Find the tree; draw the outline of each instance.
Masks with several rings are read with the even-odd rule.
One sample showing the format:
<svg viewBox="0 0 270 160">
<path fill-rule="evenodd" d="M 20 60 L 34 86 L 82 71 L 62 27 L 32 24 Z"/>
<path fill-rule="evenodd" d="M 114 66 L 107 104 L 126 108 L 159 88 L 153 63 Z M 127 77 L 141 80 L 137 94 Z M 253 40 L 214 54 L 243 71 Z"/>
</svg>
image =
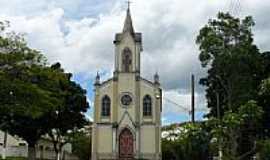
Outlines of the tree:
<svg viewBox="0 0 270 160">
<path fill-rule="evenodd" d="M 187 160 L 192 159 L 208 159 L 209 155 L 209 148 L 210 136 L 206 130 L 204 129 L 203 124 L 192 124 L 192 123 L 184 126 L 183 130 L 184 130 L 177 141 L 182 149 L 183 157 L 183 159 Z"/>
<path fill-rule="evenodd" d="M 248 16 L 242 19 L 236 18 L 227 13 L 219 13 L 216 19 L 212 19 L 201 29 L 196 41 L 199 46 L 200 52 L 199 58 L 203 67 L 208 69 L 208 73 L 207 77 L 201 79 L 200 83 L 206 87 L 206 96 L 210 113 L 206 116 L 210 117 L 212 116 L 217 117 L 217 109 L 216 109 L 218 97 L 219 96 L 220 113 L 221 117 L 229 110 L 233 113 L 237 113 L 240 106 L 253 99 L 258 100 L 258 88 L 262 80 L 263 70 L 262 56 L 257 47 L 253 42 L 252 28 L 255 24 L 252 17 Z M 253 146 L 253 142 L 245 140 L 249 138 L 244 130 L 240 130 L 239 134 L 242 135 L 238 138 L 244 143 L 238 145 L 238 153 L 244 153 L 250 150 L 250 146 Z"/>
<path fill-rule="evenodd" d="M 217 139 L 217 141 L 216 141 L 218 144 L 214 146 L 222 145 L 223 153 L 225 158 L 226 157 L 228 159 L 233 159 L 234 156 L 234 159 L 237 155 L 237 149 L 238 145 L 237 141 L 239 137 L 240 127 L 241 122 L 242 120 L 240 116 L 238 114 L 230 112 L 226 112 L 224 115 L 222 120 L 220 124 L 220 121 L 216 119 L 211 119 L 212 126 L 214 124 L 215 124 L 212 130 L 213 138 Z"/>
<path fill-rule="evenodd" d="M 38 66 L 31 66 L 31 68 L 19 68 L 22 70 L 17 70 L 16 77 L 13 76 L 13 71 L 9 72 L 6 72 L 5 76 L 1 75 L 0 82 L 0 97 L 4 98 L 0 103 L 0 115 L 6 118 L 4 122 L 3 128 L 9 132 L 10 134 L 17 135 L 27 141 L 29 148 L 29 159 L 35 159 L 35 145 L 42 135 L 48 132 L 48 120 L 45 114 L 55 109 L 55 105 L 60 105 L 61 99 L 58 94 L 54 94 L 58 91 L 52 89 L 57 83 L 59 78 L 57 73 L 52 72 L 49 68 L 42 68 Z"/>
<path fill-rule="evenodd" d="M 75 133 L 72 140 L 73 152 L 74 154 L 78 156 L 80 160 L 89 160 L 91 156 L 91 134 L 87 134 L 87 132 L 79 131 L 77 132 L 75 132 Z"/>
<path fill-rule="evenodd" d="M 49 128 L 52 128 L 49 132 L 49 136 L 50 136 L 53 142 L 55 151 L 57 156 L 57 160 L 61 160 L 62 147 L 67 143 L 71 142 L 73 133 L 82 128 L 88 123 L 86 119 L 84 113 L 88 110 L 89 106 L 86 95 L 86 91 L 82 89 L 79 85 L 72 81 L 71 80 L 71 73 L 64 82 L 60 83 L 60 90 L 59 94 L 63 96 L 63 101 L 62 105 L 57 107 L 57 109 L 52 111 L 47 117 L 48 117 Z M 58 70 L 62 72 L 61 65 L 58 63 L 52 66 L 53 69 Z"/>
<path fill-rule="evenodd" d="M 44 57 L 39 52 L 28 47 L 26 42 L 24 41 L 23 36 L 15 33 L 4 33 L 6 25 L 4 23 L 0 23 L 1 34 L 0 39 L 0 117 L 5 117 L 0 119 L 1 129 L 6 130 L 13 135 L 17 135 L 27 141 L 29 149 L 28 152 L 28 159 L 33 160 L 35 159 L 35 145 L 42 135 L 49 133 L 53 129 L 61 129 L 61 135 L 70 128 L 78 126 L 83 117 L 82 113 L 86 111 L 88 107 L 85 96 L 86 92 L 78 85 L 70 80 L 72 74 L 66 73 L 60 68 L 60 64 L 58 63 L 52 66 L 48 66 Z M 56 117 L 59 123 L 59 124 L 52 125 L 52 121 L 55 116 L 51 114 L 57 111 L 61 114 Z M 61 121 L 58 118 L 61 118 Z"/>
<path fill-rule="evenodd" d="M 263 135 L 269 137 L 270 137 L 270 130 L 269 132 L 270 124 L 269 125 L 270 117 L 270 96 L 270 87 L 269 83 L 270 75 L 270 69 L 269 71 L 270 65 L 270 52 L 264 52 L 263 54 L 262 52 L 263 64 L 263 71 L 262 82 L 260 86 L 259 93 L 258 103 L 262 106 L 263 106 L 264 110 L 264 114 L 263 131 L 264 131 Z"/>
<path fill-rule="evenodd" d="M 185 124 L 185 125 L 178 127 L 171 129 L 173 130 L 167 131 L 170 133 L 168 137 L 162 139 L 162 155 L 163 159 L 187 160 L 194 159 L 208 159 L 209 155 L 210 148 L 209 143 L 210 145 L 210 136 L 207 131 L 203 124 Z"/>
<path fill-rule="evenodd" d="M 176 142 L 166 138 L 162 138 L 162 159 L 174 160 L 178 160 L 180 155 L 182 154 L 182 152 L 178 152 L 174 151 L 178 148 L 176 147 L 177 143 Z"/>
<path fill-rule="evenodd" d="M 237 112 L 227 111 L 220 122 L 217 118 L 212 118 L 208 121 L 208 125 L 212 127 L 211 131 L 212 137 L 218 140 L 216 142 L 222 145 L 222 149 L 225 159 L 231 160 L 235 160 L 248 159 L 248 157 L 254 154 L 257 148 L 256 143 L 258 139 L 258 132 L 257 132 L 260 128 L 263 112 L 262 107 L 258 106 L 256 102 L 251 100 L 245 104 L 240 107 Z M 249 150 L 244 153 L 239 153 L 238 148 L 241 143 L 239 140 L 241 136 L 240 132 L 241 133 L 248 133 L 247 136 L 249 140 L 254 144 L 249 149 Z M 241 132 L 244 128 L 245 132 Z M 214 145 L 217 146 L 219 145 Z"/>
<path fill-rule="evenodd" d="M 48 83 L 44 83 L 45 80 L 55 78 L 53 75 L 49 76 L 48 68 L 45 67 L 46 59 L 37 51 L 29 48 L 21 35 L 13 33 L 4 34 L 4 31 L 6 26 L 4 23 L 0 23 L 3 36 L 0 36 L 0 92 L 0 116 L 5 118 L 1 119 L 2 129 L 6 130 L 11 134 L 15 134 L 25 139 L 29 145 L 29 159 L 34 159 L 35 150 L 34 145 L 39 138 L 45 131 L 43 125 L 45 124 L 45 120 L 43 114 L 47 109 L 54 106 L 53 104 L 58 104 L 56 97 L 50 96 L 54 94 L 43 87 L 50 87 Z"/>
<path fill-rule="evenodd" d="M 208 24 L 201 29 L 196 41 L 199 46 L 200 50 L 199 58 L 203 67 L 208 69 L 208 76 L 200 80 L 200 83 L 206 87 L 206 96 L 210 110 L 209 116 L 217 116 L 216 109 L 216 101 L 217 103 L 216 93 L 218 93 L 220 98 L 221 114 L 222 116 L 227 110 L 237 111 L 238 107 L 243 104 L 252 99 L 256 99 L 257 93 L 257 88 L 260 83 L 260 78 L 262 69 L 261 60 L 261 56 L 256 45 L 253 44 L 253 39 L 252 28 L 255 24 L 252 17 L 248 16 L 241 20 L 238 18 L 233 17 L 228 13 L 219 13 L 216 19 L 211 19 Z"/>
<path fill-rule="evenodd" d="M 259 147 L 260 147 L 258 151 L 260 153 L 256 155 L 258 155 L 258 159 L 263 160 L 269 160 L 270 158 L 270 141 L 269 139 L 267 140 L 263 140 L 259 142 Z"/>
<path fill-rule="evenodd" d="M 270 77 L 270 69 L 269 71 L 270 65 L 270 52 L 268 51 L 269 52 L 264 52 L 261 54 L 263 66 L 263 70 L 262 75 L 263 73 L 262 77 L 264 77 L 261 79 L 266 79 Z"/>
</svg>

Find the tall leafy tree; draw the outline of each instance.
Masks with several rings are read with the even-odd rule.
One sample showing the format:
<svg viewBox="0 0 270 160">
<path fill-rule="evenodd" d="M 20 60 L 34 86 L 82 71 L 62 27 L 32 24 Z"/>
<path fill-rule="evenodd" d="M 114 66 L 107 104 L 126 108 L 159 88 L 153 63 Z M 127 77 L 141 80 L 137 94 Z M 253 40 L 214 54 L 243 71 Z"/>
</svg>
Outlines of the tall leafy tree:
<svg viewBox="0 0 270 160">
<path fill-rule="evenodd" d="M 77 84 L 71 80 L 71 74 L 66 74 L 68 75 L 66 79 L 60 83 L 58 95 L 59 93 L 63 99 L 63 103 L 50 113 L 47 117 L 50 130 L 49 135 L 53 141 L 54 147 L 58 160 L 61 160 L 62 147 L 67 143 L 71 142 L 73 137 L 73 133 L 82 128 L 89 123 L 85 118 L 85 113 L 89 107 L 86 95 L 86 91 L 80 87 L 81 86 Z M 64 73 L 59 63 L 55 63 L 51 68 L 59 71 Z"/>
<path fill-rule="evenodd" d="M 28 47 L 26 42 L 24 41 L 23 36 L 15 33 L 5 33 L 6 24 L 0 23 L 1 36 L 0 37 L 0 118 L 1 129 L 6 130 L 13 135 L 17 135 L 27 141 L 29 148 L 28 154 L 28 159 L 33 160 L 35 159 L 35 145 L 42 135 L 49 133 L 54 129 L 61 128 L 63 132 L 73 127 L 83 124 L 82 120 L 84 119 L 83 114 L 88 107 L 88 103 L 86 101 L 85 91 L 78 85 L 70 80 L 71 74 L 66 73 L 61 68 L 59 63 L 52 66 L 48 66 L 44 57 L 41 53 Z M 60 112 L 56 119 L 51 114 L 57 112 Z M 52 124 L 52 120 L 56 120 L 54 126 Z"/>
<path fill-rule="evenodd" d="M 206 25 L 201 29 L 196 42 L 199 46 L 200 52 L 199 58 L 203 67 L 207 69 L 208 73 L 207 77 L 201 79 L 200 83 L 206 87 L 206 96 L 210 112 L 207 117 L 217 116 L 217 102 L 219 101 L 221 116 L 228 111 L 232 113 L 232 115 L 237 113 L 240 106 L 253 99 L 257 101 L 259 96 L 258 91 L 262 78 L 267 71 L 263 68 L 268 63 L 262 63 L 264 58 L 253 41 L 253 37 L 252 28 L 255 24 L 252 17 L 248 16 L 242 19 L 237 18 L 232 16 L 228 13 L 219 13 L 216 19 L 210 19 L 207 25 Z M 232 154 L 239 154 L 248 152 L 252 147 L 254 142 L 249 138 L 251 135 L 244 127 L 238 131 L 240 144 L 237 148 L 237 152 Z"/>
<path fill-rule="evenodd" d="M 255 99 L 257 92 L 257 88 L 260 83 L 261 73 L 262 68 L 261 61 L 261 56 L 257 47 L 253 42 L 252 28 L 255 24 L 252 17 L 248 16 L 243 19 L 236 18 L 227 13 L 219 13 L 216 19 L 210 19 L 208 24 L 201 29 L 196 42 L 199 46 L 200 50 L 199 58 L 203 67 L 208 70 L 208 75 L 199 82 L 206 87 L 206 96 L 210 110 L 209 116 L 217 116 L 216 110 L 217 98 L 216 94 L 219 94 L 221 110 L 221 116 L 227 110 L 237 111 L 237 108 L 251 99 Z"/>
<path fill-rule="evenodd" d="M 1 22 L 0 50 L 0 103 L 0 110 L 1 124 L 1 128 L 8 131 L 11 134 L 15 134 L 25 139 L 29 145 L 29 159 L 35 159 L 35 151 L 34 147 L 37 141 L 40 137 L 46 131 L 43 126 L 45 124 L 45 120 L 42 114 L 49 108 L 54 107 L 54 104 L 58 104 L 60 102 L 54 97 L 52 92 L 44 88 L 46 87 L 50 88 L 54 82 L 55 75 L 49 73 L 49 69 L 45 67 L 46 59 L 37 51 L 29 48 L 21 35 L 13 33 L 5 33 L 5 24 Z M 50 83 L 46 83 L 49 81 L 54 81 Z"/>
</svg>

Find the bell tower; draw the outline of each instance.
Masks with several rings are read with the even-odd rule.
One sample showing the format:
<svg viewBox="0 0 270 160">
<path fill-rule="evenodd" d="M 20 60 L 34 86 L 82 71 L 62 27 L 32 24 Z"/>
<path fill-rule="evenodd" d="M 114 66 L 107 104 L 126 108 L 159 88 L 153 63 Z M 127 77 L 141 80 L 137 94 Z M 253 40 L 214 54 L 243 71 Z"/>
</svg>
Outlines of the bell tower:
<svg viewBox="0 0 270 160">
<path fill-rule="evenodd" d="M 114 43 L 115 47 L 115 61 L 114 78 L 115 76 L 116 78 L 119 73 L 136 73 L 138 76 L 140 73 L 140 56 L 142 49 L 143 51 L 142 44 L 142 34 L 140 33 L 136 33 L 133 26 L 130 10 L 130 8 L 128 7 L 124 24 L 124 27 L 121 33 L 117 33 L 115 37 Z"/>
</svg>

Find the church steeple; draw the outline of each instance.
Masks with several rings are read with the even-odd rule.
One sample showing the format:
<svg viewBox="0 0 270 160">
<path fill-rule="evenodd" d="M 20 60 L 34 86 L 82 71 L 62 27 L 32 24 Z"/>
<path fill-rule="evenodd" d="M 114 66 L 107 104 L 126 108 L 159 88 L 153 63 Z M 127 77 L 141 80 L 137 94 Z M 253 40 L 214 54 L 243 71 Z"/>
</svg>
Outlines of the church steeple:
<svg viewBox="0 0 270 160">
<path fill-rule="evenodd" d="M 128 7 L 125 21 L 123 31 L 123 33 L 128 32 L 132 34 L 134 34 L 134 30 L 132 22 L 132 20 L 130 12 L 130 7 L 128 4 Z"/>
<path fill-rule="evenodd" d="M 133 73 L 140 74 L 140 53 L 142 50 L 142 34 L 140 33 L 136 33 L 134 29 L 132 20 L 131 15 L 130 6 L 129 6 L 131 2 L 129 0 L 128 3 L 128 9 L 127 7 L 126 13 L 126 17 L 124 22 L 124 26 L 122 32 L 115 35 L 115 39 L 114 42 L 116 51 L 115 62 L 115 73 L 114 75 L 116 78 L 118 73 Z"/>
</svg>

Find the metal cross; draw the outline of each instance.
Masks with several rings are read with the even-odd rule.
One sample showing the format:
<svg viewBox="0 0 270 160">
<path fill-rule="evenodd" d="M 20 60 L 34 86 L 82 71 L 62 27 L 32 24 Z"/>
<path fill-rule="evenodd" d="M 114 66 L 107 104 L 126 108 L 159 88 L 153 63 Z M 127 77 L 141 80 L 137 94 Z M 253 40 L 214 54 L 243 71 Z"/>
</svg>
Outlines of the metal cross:
<svg viewBox="0 0 270 160">
<path fill-rule="evenodd" d="M 126 1 L 128 5 L 128 10 L 130 8 L 130 4 L 133 3 L 129 0 Z"/>
</svg>

